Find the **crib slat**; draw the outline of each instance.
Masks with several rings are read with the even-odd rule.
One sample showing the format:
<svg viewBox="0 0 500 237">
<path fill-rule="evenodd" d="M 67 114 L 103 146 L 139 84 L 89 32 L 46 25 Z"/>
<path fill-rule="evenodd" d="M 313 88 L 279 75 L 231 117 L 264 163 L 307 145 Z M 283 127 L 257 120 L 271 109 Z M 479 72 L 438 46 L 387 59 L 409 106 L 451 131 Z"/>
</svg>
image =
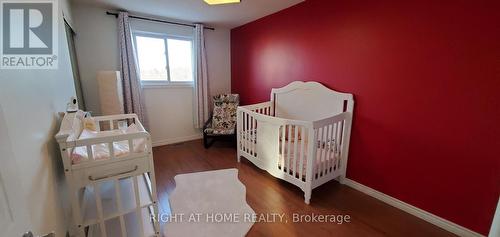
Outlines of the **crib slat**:
<svg viewBox="0 0 500 237">
<path fill-rule="evenodd" d="M 320 165 L 321 171 L 320 169 L 321 176 L 324 176 L 325 174 L 325 167 L 327 152 L 328 147 L 327 149 L 328 143 L 327 145 L 328 139 L 328 125 L 323 127 L 323 145 L 321 161 Z"/>
<path fill-rule="evenodd" d="M 120 189 L 119 180 L 114 180 L 115 192 L 116 198 L 117 196 L 117 201 L 118 211 L 119 213 L 123 213 L 123 209 L 122 205 L 121 194 Z M 119 220 L 120 218 L 120 224 L 121 232 L 122 236 L 127 236 L 127 235 L 124 218 L 123 215 L 120 214 Z"/>
<path fill-rule="evenodd" d="M 106 145 L 108 145 L 109 155 L 110 159 L 115 159 L 115 154 L 114 149 L 113 142 L 110 142 Z M 129 151 L 130 152 L 131 152 L 130 148 Z"/>
<path fill-rule="evenodd" d="M 292 169 L 292 175 L 295 177 L 297 173 L 297 155 L 298 151 L 297 149 L 299 141 L 298 136 L 298 131 L 300 127 L 298 126 L 294 126 L 294 140 L 293 159 L 292 166 L 291 171 Z"/>
<path fill-rule="evenodd" d="M 284 170 L 285 162 L 285 157 L 286 153 L 285 152 L 285 132 L 286 126 L 284 125 L 280 127 L 279 133 L 280 138 L 279 139 L 279 146 L 281 157 L 280 156 L 281 165 L 280 169 L 283 170 Z"/>
<path fill-rule="evenodd" d="M 317 161 L 314 163 L 313 164 L 316 168 L 316 172 L 314 173 L 318 176 L 316 177 L 319 178 L 321 174 L 321 164 L 323 152 L 324 151 L 323 147 L 323 143 L 324 139 L 323 140 L 324 135 L 324 131 L 323 127 L 322 127 L 318 129 L 319 131 L 318 139 L 317 140 L 319 144 L 317 150 L 318 148 L 317 154 L 318 154 L 316 158 L 317 158 Z"/>
<path fill-rule="evenodd" d="M 315 141 L 319 144 L 316 145 L 316 156 L 312 164 L 316 170 L 314 173 L 314 174 L 319 176 L 321 170 L 319 166 L 320 164 L 321 166 L 321 153 L 324 151 L 321 148 L 323 141 L 322 142 L 323 132 L 323 128 L 318 128 L 318 136 Z M 318 163 L 319 160 L 319 165 Z"/>
<path fill-rule="evenodd" d="M 248 137 L 247 132 L 248 134 L 247 121 L 247 115 L 244 111 L 243 114 L 243 134 L 244 138 L 243 142 L 242 146 L 243 144 L 243 151 L 247 152 L 247 141 Z"/>
<path fill-rule="evenodd" d="M 257 157 L 257 152 L 256 154 L 257 148 L 257 128 L 258 124 L 257 123 L 257 118 L 256 120 L 254 116 L 255 127 L 254 125 L 253 137 L 254 139 L 253 138 L 254 151 L 253 149 L 254 153 L 254 156 Z"/>
<path fill-rule="evenodd" d="M 289 175 L 290 174 L 291 162 L 290 163 L 291 157 L 291 153 L 292 129 L 292 125 L 288 125 L 288 133 L 287 150 L 287 154 L 286 171 Z"/>
<path fill-rule="evenodd" d="M 314 147 L 316 150 L 316 155 L 314 156 L 313 163 L 309 165 L 313 166 L 313 179 L 317 179 L 315 177 L 318 173 L 318 166 L 315 164 L 318 164 L 319 158 L 321 155 L 321 143 L 322 129 L 320 128 L 319 127 L 316 131 L 315 143 Z"/>
<path fill-rule="evenodd" d="M 243 136 L 242 143 L 242 150 L 245 151 L 247 150 L 245 150 L 246 136 L 246 113 L 242 112 L 242 138 Z"/>
<path fill-rule="evenodd" d="M 87 151 L 88 161 L 93 161 L 94 159 L 93 150 L 91 145 L 87 145 L 86 147 Z"/>
<path fill-rule="evenodd" d="M 249 113 L 248 117 L 249 115 L 249 123 L 248 127 L 249 125 L 248 135 L 249 147 L 248 147 L 250 155 L 253 155 L 253 151 L 252 147 L 253 149 L 252 139 L 253 123 L 253 118 Z"/>
<path fill-rule="evenodd" d="M 113 120 L 109 120 L 109 125 L 110 123 L 109 127 L 110 125 L 110 130 L 113 130 L 114 129 L 114 125 Z"/>
<path fill-rule="evenodd" d="M 250 135 L 251 147 L 251 154 L 253 157 L 255 149 L 254 137 L 255 133 L 254 134 L 255 126 L 255 122 L 256 124 L 255 117 L 253 116 L 251 116 L 251 131 Z"/>
<path fill-rule="evenodd" d="M 338 128 L 337 127 L 337 123 L 334 123 L 332 126 L 333 131 L 332 138 L 334 141 L 332 145 L 332 160 L 330 165 L 332 169 L 333 172 L 337 171 L 336 170 L 336 162 L 337 156 L 336 158 L 336 153 L 337 133 Z"/>
<path fill-rule="evenodd" d="M 337 160 L 336 165 L 337 169 L 341 168 L 340 167 L 340 163 L 341 157 L 340 155 L 342 151 L 340 150 L 341 146 L 341 138 L 342 131 L 343 129 L 341 123 L 343 122 L 338 122 L 337 125 L 337 131 L 336 138 L 337 136 L 336 151 Z"/>
<path fill-rule="evenodd" d="M 138 176 L 134 176 L 133 178 L 135 195 L 136 205 L 136 214 L 138 215 L 139 223 L 140 230 L 141 236 L 144 236 L 144 225 L 142 217 L 142 210 L 140 202 L 140 198 L 138 182 Z"/>
<path fill-rule="evenodd" d="M 241 142 L 242 150 L 245 151 L 245 145 L 246 135 L 245 137 L 246 129 L 245 125 L 246 119 L 246 114 L 243 112 L 241 113 L 242 117 L 241 132 L 242 138 Z"/>
<path fill-rule="evenodd" d="M 325 155 L 325 159 L 323 162 L 323 167 L 322 167 L 324 175 L 327 175 L 329 172 L 329 164 L 331 152 L 330 151 L 331 146 L 332 142 L 331 136 L 332 136 L 331 130 L 331 126 L 330 124 L 326 126 L 326 134 Z"/>
<path fill-rule="evenodd" d="M 335 138 L 335 134 L 334 136 L 335 130 L 335 124 L 331 124 L 330 127 L 330 143 L 328 160 L 327 165 L 328 172 L 330 173 L 334 171 L 332 166 L 334 158 L 334 154 Z"/>
<path fill-rule="evenodd" d="M 246 119 L 245 122 L 246 129 L 245 138 L 246 136 L 245 143 L 245 150 L 248 154 L 250 152 L 249 149 L 249 144 L 250 146 L 249 139 L 250 132 L 249 127 L 249 118 L 250 118 L 248 113 L 245 114 Z"/>
<path fill-rule="evenodd" d="M 254 120 L 254 124 L 253 139 L 253 143 L 252 141 L 253 146 L 253 150 L 254 156 L 258 155 L 256 154 L 256 150 L 257 134 L 257 120 L 254 116 L 253 118 Z"/>
<path fill-rule="evenodd" d="M 131 139 L 129 139 L 128 142 L 129 150 L 129 154 L 127 155 L 132 155 L 133 151 L 133 146 L 134 148 L 133 144 L 133 140 Z"/>
<path fill-rule="evenodd" d="M 250 114 L 247 113 L 247 122 L 246 120 L 247 128 L 246 138 L 247 144 L 247 152 L 250 153 L 251 153 L 251 149 L 250 148 L 251 144 L 250 142 L 251 126 L 251 118 Z"/>
<path fill-rule="evenodd" d="M 318 143 L 320 136 L 320 130 L 319 128 L 315 130 L 314 134 L 314 138 L 313 143 L 314 143 L 313 148 L 314 149 L 317 151 L 312 153 L 316 155 L 314 155 L 312 160 L 312 164 L 307 163 L 308 167 L 309 165 L 312 166 L 312 179 L 316 179 L 317 170 L 317 166 L 314 164 L 317 163 L 317 158 L 319 154 L 318 149 Z"/>
<path fill-rule="evenodd" d="M 334 123 L 333 126 L 333 133 L 332 137 L 334 141 L 332 149 L 333 156 L 332 154 L 332 164 L 331 164 L 333 171 L 335 171 L 337 170 L 336 165 L 337 160 L 336 151 L 336 145 L 338 141 L 337 140 L 337 129 L 338 131 L 337 123 Z"/>
<path fill-rule="evenodd" d="M 104 223 L 103 216 L 102 200 L 101 198 L 100 187 L 97 182 L 93 182 L 92 184 L 95 191 L 94 193 L 96 204 L 97 211 L 98 215 L 97 216 L 99 221 L 101 233 L 101 236 L 106 237 L 107 237 L 105 222 Z"/>
<path fill-rule="evenodd" d="M 299 179 L 302 180 L 302 177 L 304 176 L 303 167 L 304 169 L 305 155 L 303 154 L 307 154 L 305 151 L 305 137 L 307 133 L 306 132 L 305 127 L 302 127 L 301 129 L 301 133 L 303 137 L 303 139 L 301 139 L 301 146 L 299 160 Z"/>
<path fill-rule="evenodd" d="M 240 111 L 239 110 L 237 125 L 238 127 L 237 132 L 238 132 L 237 136 L 239 136 L 238 143 L 237 145 L 239 150 L 242 150 L 243 148 L 242 144 L 243 140 L 243 128 L 242 130 L 243 119 L 242 114 L 244 114 Z M 239 160 L 239 157 L 238 158 Z"/>
</svg>

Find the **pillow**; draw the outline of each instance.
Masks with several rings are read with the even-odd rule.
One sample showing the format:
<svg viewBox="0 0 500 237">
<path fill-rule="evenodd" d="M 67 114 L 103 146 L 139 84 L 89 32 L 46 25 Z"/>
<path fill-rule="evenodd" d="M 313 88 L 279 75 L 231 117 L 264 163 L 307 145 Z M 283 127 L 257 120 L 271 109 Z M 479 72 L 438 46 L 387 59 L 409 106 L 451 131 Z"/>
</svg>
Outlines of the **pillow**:
<svg viewBox="0 0 500 237">
<path fill-rule="evenodd" d="M 237 108 L 238 106 L 236 103 L 232 102 L 215 102 L 214 105 L 212 124 L 212 127 L 217 130 L 217 129 L 221 129 L 225 130 L 234 129 L 236 125 Z"/>
<path fill-rule="evenodd" d="M 94 119 L 95 118 L 89 117 L 84 117 L 82 121 L 83 125 L 83 129 L 87 129 L 92 131 L 96 131 L 97 129 L 96 123 Z"/>
</svg>

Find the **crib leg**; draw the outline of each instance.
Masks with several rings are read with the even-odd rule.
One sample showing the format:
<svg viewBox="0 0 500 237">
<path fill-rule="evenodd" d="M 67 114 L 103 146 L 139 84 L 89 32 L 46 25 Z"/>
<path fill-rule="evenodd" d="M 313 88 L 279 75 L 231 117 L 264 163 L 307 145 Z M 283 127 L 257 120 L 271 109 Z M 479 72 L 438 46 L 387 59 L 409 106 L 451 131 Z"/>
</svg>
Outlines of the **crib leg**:
<svg viewBox="0 0 500 237">
<path fill-rule="evenodd" d="M 311 194 L 312 191 L 310 190 L 307 191 L 306 190 L 304 195 L 305 203 L 309 205 L 310 204 Z"/>
<path fill-rule="evenodd" d="M 241 155 L 239 151 L 237 153 L 237 162 L 240 163 L 241 159 Z"/>
<path fill-rule="evenodd" d="M 345 175 L 342 175 L 338 176 L 338 179 L 339 183 L 345 185 L 346 183 L 346 179 Z"/>
</svg>

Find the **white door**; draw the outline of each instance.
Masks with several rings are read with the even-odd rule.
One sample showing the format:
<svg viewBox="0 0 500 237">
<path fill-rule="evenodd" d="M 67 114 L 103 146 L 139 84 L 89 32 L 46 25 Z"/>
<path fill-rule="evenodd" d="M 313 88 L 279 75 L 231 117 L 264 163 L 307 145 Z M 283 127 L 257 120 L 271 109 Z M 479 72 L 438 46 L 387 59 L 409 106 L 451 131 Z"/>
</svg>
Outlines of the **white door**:
<svg viewBox="0 0 500 237">
<path fill-rule="evenodd" d="M 16 164 L 14 156 L 11 148 L 11 144 L 3 111 L 0 104 L 0 231 L 0 237 L 21 237 L 23 233 L 29 230 L 31 226 L 30 220 L 24 205 L 23 191 L 18 178 L 20 174 Z"/>
</svg>

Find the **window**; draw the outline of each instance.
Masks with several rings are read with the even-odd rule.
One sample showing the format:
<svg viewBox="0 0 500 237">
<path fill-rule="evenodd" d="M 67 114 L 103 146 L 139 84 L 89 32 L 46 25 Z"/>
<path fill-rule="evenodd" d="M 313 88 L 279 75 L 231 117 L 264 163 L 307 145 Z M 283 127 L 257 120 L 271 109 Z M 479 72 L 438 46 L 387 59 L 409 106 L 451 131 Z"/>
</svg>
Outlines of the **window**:
<svg viewBox="0 0 500 237">
<path fill-rule="evenodd" d="M 191 39 L 161 35 L 140 33 L 134 35 L 136 46 L 136 53 L 138 60 L 140 79 L 143 84 L 161 84 L 192 84 L 194 76 L 193 65 L 193 56 L 192 41 Z"/>
</svg>

